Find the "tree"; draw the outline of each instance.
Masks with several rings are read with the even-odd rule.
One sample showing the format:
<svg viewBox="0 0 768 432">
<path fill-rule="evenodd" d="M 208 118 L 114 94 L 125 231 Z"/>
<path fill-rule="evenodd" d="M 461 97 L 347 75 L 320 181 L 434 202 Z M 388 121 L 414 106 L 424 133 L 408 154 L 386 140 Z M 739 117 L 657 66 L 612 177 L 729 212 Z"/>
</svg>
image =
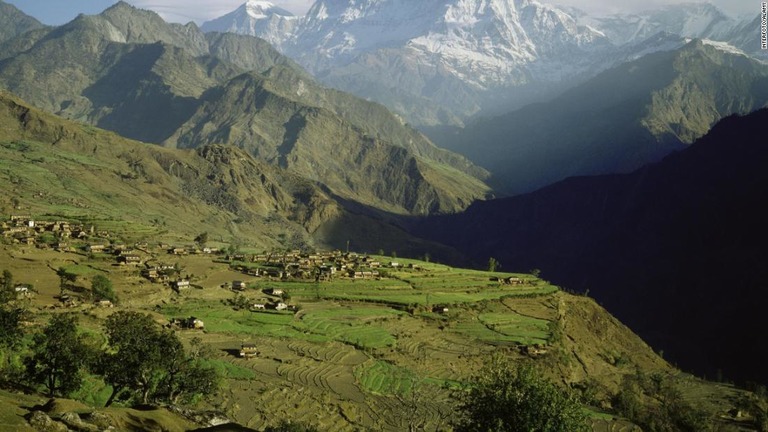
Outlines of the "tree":
<svg viewBox="0 0 768 432">
<path fill-rule="evenodd" d="M 182 356 L 177 356 L 174 361 L 169 363 L 167 372 L 160 384 L 155 398 L 174 404 L 193 402 L 198 395 L 205 395 L 212 396 L 219 389 L 221 378 L 215 368 L 206 365 L 204 359 Z"/>
<path fill-rule="evenodd" d="M 13 277 L 12 273 L 8 270 L 4 270 L 2 274 L 2 279 L 0 279 L 0 303 L 5 303 L 15 298 L 15 295 L 13 283 Z"/>
<path fill-rule="evenodd" d="M 526 365 L 515 367 L 498 353 L 480 371 L 467 391 L 462 395 L 459 409 L 463 416 L 457 423 L 456 431 L 468 431 L 525 432 L 531 431 L 550 432 L 585 432 L 590 430 L 586 417 L 576 399 L 546 380 L 532 367 Z"/>
<path fill-rule="evenodd" d="M 0 307 L 0 348 L 15 348 L 23 336 L 23 332 L 21 326 L 21 322 L 25 313 L 24 309 L 18 308 L 12 308 Z"/>
<path fill-rule="evenodd" d="M 8 308 L 0 306 L 0 356 L 3 360 L 0 366 L 0 376 L 5 380 L 14 368 L 13 365 L 13 359 L 16 355 L 16 349 L 19 345 L 24 335 L 21 324 L 26 311 L 20 308 Z"/>
<path fill-rule="evenodd" d="M 646 374 L 639 371 L 633 375 L 625 375 L 620 390 L 613 398 L 613 405 L 616 411 L 649 432 L 663 431 L 700 432 L 712 430 L 713 422 L 710 415 L 688 403 L 669 378 L 659 373 Z"/>
<path fill-rule="evenodd" d="M 82 336 L 78 335 L 77 324 L 77 317 L 72 314 L 61 314 L 53 316 L 43 331 L 34 336 L 33 354 L 25 360 L 27 377 L 34 383 L 45 385 L 49 397 L 60 395 L 65 396 L 78 389 L 82 386 L 83 376 L 82 371 L 87 364 L 90 357 L 89 348 Z"/>
<path fill-rule="evenodd" d="M 60 280 L 60 295 L 63 295 L 66 289 L 77 280 L 77 275 L 69 272 L 65 268 L 61 267 L 57 270 L 57 275 Z"/>
<path fill-rule="evenodd" d="M 204 248 L 208 241 L 209 237 L 209 236 L 208 232 L 204 232 L 200 234 L 194 239 L 194 240 L 198 247 L 203 248 Z"/>
<path fill-rule="evenodd" d="M 495 272 L 500 266 L 499 262 L 494 258 L 490 256 L 488 263 L 488 271 L 491 272 Z"/>
<path fill-rule="evenodd" d="M 172 346 L 161 346 L 162 343 L 173 342 L 170 338 L 163 338 L 159 328 L 149 315 L 135 312 L 121 311 L 108 317 L 104 326 L 109 346 L 109 350 L 102 358 L 100 367 L 106 383 L 112 385 L 113 391 L 105 405 L 110 406 L 118 395 L 127 390 L 132 394 L 140 393 L 142 402 L 148 403 L 149 396 L 160 380 L 162 371 L 163 361 L 173 355 L 181 348 L 179 343 L 172 343 Z"/>
<path fill-rule="evenodd" d="M 199 394 L 213 394 L 218 388 L 220 381 L 218 374 L 214 369 L 205 365 L 202 359 L 186 355 L 182 343 L 175 334 L 159 327 L 149 315 L 133 312 L 122 311 L 109 316 L 105 325 L 105 331 L 109 345 L 109 351 L 102 357 L 101 368 L 105 381 L 113 387 L 113 391 L 105 405 L 110 406 L 121 393 L 134 398 L 145 404 L 151 401 L 164 401 L 175 403 L 192 400 Z"/>
<path fill-rule="evenodd" d="M 95 296 L 97 300 L 108 300 L 114 303 L 117 303 L 118 299 L 114 291 L 112 283 L 109 278 L 103 275 L 99 274 L 93 277 L 91 287 L 93 295 Z"/>
</svg>

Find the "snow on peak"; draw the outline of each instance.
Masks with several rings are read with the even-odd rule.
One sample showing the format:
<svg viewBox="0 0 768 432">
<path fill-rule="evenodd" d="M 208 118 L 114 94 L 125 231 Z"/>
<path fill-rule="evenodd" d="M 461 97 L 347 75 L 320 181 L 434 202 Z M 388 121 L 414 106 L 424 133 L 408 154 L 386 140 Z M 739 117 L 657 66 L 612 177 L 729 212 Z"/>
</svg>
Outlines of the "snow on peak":
<svg viewBox="0 0 768 432">
<path fill-rule="evenodd" d="M 253 19 L 268 19 L 271 15 L 290 16 L 294 15 L 287 10 L 277 7 L 273 3 L 263 0 L 248 0 L 244 5 L 246 13 Z"/>
<path fill-rule="evenodd" d="M 705 45 L 711 46 L 719 50 L 731 54 L 741 55 L 749 57 L 744 51 L 743 51 L 726 42 L 716 41 L 711 40 L 707 39 L 702 39 L 702 43 Z"/>
</svg>

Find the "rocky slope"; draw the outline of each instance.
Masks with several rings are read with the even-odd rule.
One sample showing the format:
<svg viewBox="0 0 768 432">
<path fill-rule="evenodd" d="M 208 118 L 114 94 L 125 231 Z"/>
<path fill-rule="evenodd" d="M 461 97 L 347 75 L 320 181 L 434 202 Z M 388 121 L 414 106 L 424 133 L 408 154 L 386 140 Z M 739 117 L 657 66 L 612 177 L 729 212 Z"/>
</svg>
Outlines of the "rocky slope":
<svg viewBox="0 0 768 432">
<path fill-rule="evenodd" d="M 295 238 L 299 244 L 311 242 L 309 234 L 343 212 L 341 206 L 311 182 L 254 159 L 246 153 L 232 146 L 206 146 L 193 151 L 171 150 L 127 140 L 111 133 L 71 123 L 34 109 L 4 92 L 0 99 L 0 116 L 4 177 L 9 187 L 6 199 L 16 198 L 33 213 L 40 214 L 56 211 L 63 217 L 87 214 L 89 218 L 120 219 L 152 230 L 167 231 L 167 224 L 173 224 L 173 233 L 195 236 L 204 230 L 221 237 L 241 236 L 265 245 L 278 245 L 282 238 Z"/>
<path fill-rule="evenodd" d="M 66 25 L 48 31 L 26 49 L 21 41 L 14 45 L 19 48 L 0 64 L 0 84 L 45 110 L 111 130 L 129 138 L 171 146 L 196 147 L 207 144 L 234 144 L 248 149 L 263 161 L 277 164 L 299 175 L 306 174 L 336 196 L 395 213 L 454 212 L 489 194 L 489 188 L 481 182 L 488 174 L 460 156 L 441 150 L 382 106 L 318 86 L 302 69 L 259 39 L 237 35 L 203 34 L 193 25 L 166 24 L 158 15 L 120 2 L 97 16 L 81 16 Z M 288 164 L 290 153 L 292 147 L 309 149 L 300 163 Z M 299 121 L 308 112 L 324 112 L 324 117 L 317 123 Z M 370 141 L 375 143 L 376 159 L 366 159 Z M 307 163 L 314 165 L 313 170 L 304 170 Z M 386 186 L 392 178 L 396 186 Z"/>
<path fill-rule="evenodd" d="M 4 2 L 0 0 L 0 44 L 19 35 L 32 30 L 43 28 L 45 26 L 37 20 L 25 14 L 12 5 Z"/>
</svg>

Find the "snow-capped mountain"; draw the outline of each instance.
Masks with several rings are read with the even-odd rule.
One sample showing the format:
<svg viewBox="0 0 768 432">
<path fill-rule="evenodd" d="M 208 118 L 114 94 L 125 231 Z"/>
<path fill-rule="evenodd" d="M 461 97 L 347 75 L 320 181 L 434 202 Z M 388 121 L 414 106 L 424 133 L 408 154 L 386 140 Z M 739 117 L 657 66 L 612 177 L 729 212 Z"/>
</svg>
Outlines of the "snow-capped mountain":
<svg viewBox="0 0 768 432">
<path fill-rule="evenodd" d="M 295 45 L 285 50 L 316 73 L 332 64 L 346 64 L 362 54 L 385 50 L 393 50 L 419 65 L 440 69 L 480 90 L 501 86 L 526 84 L 535 80 L 529 67 L 538 62 L 551 62 L 550 75 L 558 75 L 566 64 L 578 63 L 579 55 L 608 44 L 607 39 L 596 30 L 577 24 L 573 18 L 557 9 L 532 0 L 407 0 L 319 0 L 304 19 Z"/>
<path fill-rule="evenodd" d="M 227 32 L 251 35 L 263 38 L 278 48 L 288 39 L 300 21 L 300 17 L 296 17 L 290 12 L 267 1 L 261 0 L 249 0 L 234 11 L 204 24 L 200 28 L 205 32 Z"/>
<path fill-rule="evenodd" d="M 482 108 L 484 93 L 544 85 L 590 70 L 590 54 L 611 47 L 609 40 L 600 32 L 588 26 L 577 23 L 573 17 L 556 7 L 530 0 L 317 0 L 303 19 L 289 18 L 270 7 L 259 8 L 259 13 L 250 13 L 248 9 L 255 9 L 253 0 L 231 14 L 204 25 L 203 30 L 233 31 L 262 37 L 296 60 L 327 84 L 382 102 L 419 124 L 433 124 L 473 115 Z"/>
<path fill-rule="evenodd" d="M 622 45 L 640 42 L 661 32 L 671 33 L 683 37 L 718 40 L 722 40 L 737 23 L 713 5 L 709 3 L 683 3 L 685 4 L 669 5 L 658 9 L 632 14 L 619 14 L 606 17 L 583 17 L 579 21 L 593 26 L 600 29 L 615 45 Z"/>
<path fill-rule="evenodd" d="M 455 124 L 491 106 L 509 107 L 510 99 L 519 105 L 552 96 L 576 82 L 584 80 L 622 60 L 636 58 L 639 54 L 680 47 L 687 36 L 727 42 L 747 36 L 732 34 L 739 23 L 709 4 L 683 4 L 639 14 L 592 17 L 574 9 L 529 0 L 317 0 L 304 17 L 295 17 L 267 2 L 250 0 L 236 11 L 203 25 L 204 30 L 229 31 L 262 37 L 302 65 L 326 84 L 383 103 L 418 125 Z"/>
</svg>

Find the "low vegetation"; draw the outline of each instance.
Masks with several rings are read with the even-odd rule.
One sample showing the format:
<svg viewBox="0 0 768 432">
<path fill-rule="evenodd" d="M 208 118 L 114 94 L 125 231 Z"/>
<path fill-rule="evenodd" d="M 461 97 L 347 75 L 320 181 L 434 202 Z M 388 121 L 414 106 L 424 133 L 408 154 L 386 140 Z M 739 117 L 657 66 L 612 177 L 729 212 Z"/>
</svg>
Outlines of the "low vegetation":
<svg viewBox="0 0 768 432">
<path fill-rule="evenodd" d="M 66 248 L 15 243 L 12 237 L 0 246 L 0 263 L 3 306 L 0 310 L 0 377 L 4 388 L 22 388 L 50 397 L 70 397 L 96 410 L 164 405 L 183 410 L 212 410 L 235 421 L 267 430 L 570 430 L 630 428 L 634 422 L 648 430 L 695 430 L 723 423 L 714 409 L 702 410 L 680 389 L 672 368 L 590 299 L 564 293 L 535 274 L 504 273 L 497 271 L 461 269 L 421 260 L 335 251 L 259 251 L 239 245 L 221 245 L 198 233 L 182 247 L 140 242 L 126 246 L 119 236 L 95 234 L 84 240 L 69 240 Z M 745 414 L 737 423 L 742 426 L 759 424 L 762 404 L 748 403 L 734 390 L 718 395 L 719 400 L 741 400 Z M 83 222 L 71 219 L 66 229 L 78 233 Z M 492 399 L 516 394 L 527 396 L 502 403 Z M 708 390 L 709 384 L 698 382 L 693 386 Z"/>
</svg>

